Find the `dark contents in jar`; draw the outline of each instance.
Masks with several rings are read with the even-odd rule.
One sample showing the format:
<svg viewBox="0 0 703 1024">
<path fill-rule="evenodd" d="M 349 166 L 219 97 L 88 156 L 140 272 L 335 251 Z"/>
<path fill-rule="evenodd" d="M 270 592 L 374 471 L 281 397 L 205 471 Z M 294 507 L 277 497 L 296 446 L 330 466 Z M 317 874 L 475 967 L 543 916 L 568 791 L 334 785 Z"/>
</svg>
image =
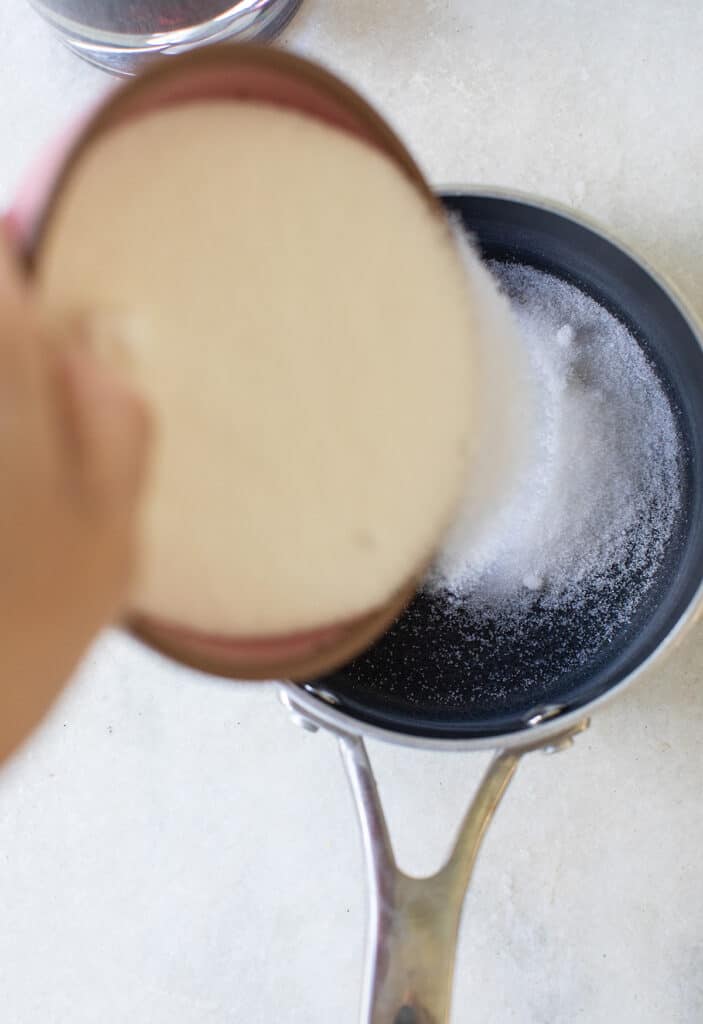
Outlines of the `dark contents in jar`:
<svg viewBox="0 0 703 1024">
<path fill-rule="evenodd" d="M 83 26 L 110 32 L 134 35 L 147 35 L 179 30 L 205 23 L 237 7 L 236 0 L 147 0 L 44 0 L 45 6 L 56 15 L 71 19 Z"/>
</svg>

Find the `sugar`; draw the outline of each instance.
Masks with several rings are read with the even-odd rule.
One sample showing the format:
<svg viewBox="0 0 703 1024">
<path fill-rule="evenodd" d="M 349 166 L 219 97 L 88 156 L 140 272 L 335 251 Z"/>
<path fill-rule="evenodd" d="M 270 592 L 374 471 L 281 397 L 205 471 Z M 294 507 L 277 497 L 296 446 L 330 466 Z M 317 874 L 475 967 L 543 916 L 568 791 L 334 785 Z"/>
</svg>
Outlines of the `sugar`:
<svg viewBox="0 0 703 1024">
<path fill-rule="evenodd" d="M 482 261 L 471 240 L 459 224 L 454 224 L 455 241 L 463 262 L 475 318 L 472 352 L 480 385 L 473 394 L 472 401 L 476 403 L 472 444 L 473 448 L 461 517 L 448 541 L 447 556 L 449 565 L 469 549 L 479 558 L 490 558 L 490 536 L 508 504 L 516 481 L 524 478 L 532 462 L 532 455 L 539 426 L 538 408 L 541 397 L 536 387 L 530 354 L 521 337 L 507 296 L 498 289 L 490 271 Z"/>
<path fill-rule="evenodd" d="M 624 571 L 631 581 L 619 618 L 627 618 L 640 600 L 661 561 L 681 502 L 679 443 L 674 414 L 656 373 L 634 338 L 620 321 L 573 285 L 527 266 L 493 263 L 490 268 L 514 311 L 522 349 L 529 359 L 531 390 L 525 400 L 530 407 L 537 398 L 537 415 L 528 441 L 529 453 L 503 482 L 502 499 L 479 530 L 476 525 L 475 498 L 467 500 L 428 582 L 428 588 L 467 608 L 488 610 L 512 618 L 538 595 L 542 610 L 572 607 L 612 590 Z M 496 418 L 496 436 L 505 426 Z M 525 449 L 525 434 L 518 441 Z M 522 423 L 531 421 L 527 411 Z"/>
<path fill-rule="evenodd" d="M 490 269 L 506 298 L 497 303 L 494 286 L 471 249 L 464 245 L 468 283 L 481 302 L 480 315 L 498 340 L 500 359 L 488 359 L 483 411 L 490 428 L 480 439 L 485 450 L 479 464 L 494 472 L 489 486 L 472 473 L 463 510 L 425 587 L 382 640 L 344 670 L 343 683 L 357 692 L 375 694 L 395 707 L 411 707 L 441 723 L 445 716 L 491 727 L 511 714 L 523 723 L 545 705 L 560 704 L 580 685 L 593 683 L 618 646 L 636 633 L 666 584 L 684 516 L 682 494 L 685 451 L 676 414 L 653 366 L 624 324 L 572 285 L 526 266 L 491 264 Z M 513 335 L 499 313 L 509 298 L 517 326 Z M 502 366 L 508 376 L 493 387 Z M 517 372 L 508 357 L 515 352 Z"/>
<path fill-rule="evenodd" d="M 523 586 L 531 591 L 539 591 L 543 589 L 544 585 L 544 581 L 543 577 L 535 573 L 529 573 L 523 577 Z"/>
<path fill-rule="evenodd" d="M 450 591 L 461 592 L 467 568 L 473 576 L 479 575 L 500 556 L 495 543 L 500 544 L 503 532 L 514 529 L 516 516 L 529 512 L 530 478 L 542 417 L 543 397 L 537 382 L 530 350 L 524 343 L 507 294 L 499 290 L 489 268 L 482 263 L 470 239 L 459 225 L 454 224 L 455 238 L 463 263 L 478 325 L 474 337 L 474 356 L 482 383 L 475 396 L 483 404 L 474 420 L 480 430 L 473 440 L 478 450 L 471 461 L 461 513 L 447 539 L 434 573 L 440 585 L 446 583 Z M 523 491 L 523 507 L 516 510 L 514 496 Z"/>
<path fill-rule="evenodd" d="M 563 347 L 567 347 L 574 341 L 576 333 L 574 327 L 570 324 L 564 324 L 556 333 L 555 337 L 557 344 Z"/>
</svg>

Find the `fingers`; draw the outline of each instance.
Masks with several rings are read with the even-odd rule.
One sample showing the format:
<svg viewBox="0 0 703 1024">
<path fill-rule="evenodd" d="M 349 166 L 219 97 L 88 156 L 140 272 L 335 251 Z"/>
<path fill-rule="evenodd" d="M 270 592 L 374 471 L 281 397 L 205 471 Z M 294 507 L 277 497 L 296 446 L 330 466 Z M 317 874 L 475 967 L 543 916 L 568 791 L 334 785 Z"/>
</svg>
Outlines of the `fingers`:
<svg viewBox="0 0 703 1024">
<path fill-rule="evenodd" d="M 72 349 L 62 354 L 67 391 L 70 426 L 77 455 L 80 481 L 88 499 L 103 509 L 108 508 L 115 514 L 125 511 L 129 512 L 141 490 L 148 458 L 150 432 L 150 420 L 145 404 L 116 373 L 103 367 L 87 349 Z"/>
<path fill-rule="evenodd" d="M 27 286 L 15 248 L 12 243 L 5 225 L 1 223 L 0 228 L 0 306 L 6 306 L 7 301 L 27 303 Z"/>
<path fill-rule="evenodd" d="M 5 369 L 5 363 L 26 362 L 26 355 L 32 352 L 32 344 L 27 343 L 27 323 L 34 324 L 36 319 L 29 295 L 29 289 L 18 258 L 3 230 L 0 230 L 0 368 Z"/>
<path fill-rule="evenodd" d="M 3 233 L 0 231 L 0 385 L 3 397 L 10 395 L 19 382 L 26 383 L 25 378 L 31 367 L 31 356 L 33 355 L 34 339 L 28 337 L 28 321 L 32 324 L 34 319 L 28 299 L 26 284 L 16 257 Z"/>
<path fill-rule="evenodd" d="M 53 458 L 53 433 L 50 406 L 51 389 L 49 361 L 37 315 L 20 264 L 2 230 L 0 230 L 0 468 L 6 484 L 12 465 L 19 471 L 24 466 L 27 473 L 46 471 Z"/>
<path fill-rule="evenodd" d="M 68 474 L 74 486 L 97 508 L 128 512 L 141 489 L 148 449 L 149 419 L 145 406 L 118 373 L 105 368 L 91 352 L 92 336 L 88 338 L 88 328 L 66 323 L 48 329 L 32 299 L 20 264 L 0 229 L 0 468 L 11 463 L 58 478 Z M 109 325 L 108 335 L 120 333 L 114 325 Z"/>
</svg>

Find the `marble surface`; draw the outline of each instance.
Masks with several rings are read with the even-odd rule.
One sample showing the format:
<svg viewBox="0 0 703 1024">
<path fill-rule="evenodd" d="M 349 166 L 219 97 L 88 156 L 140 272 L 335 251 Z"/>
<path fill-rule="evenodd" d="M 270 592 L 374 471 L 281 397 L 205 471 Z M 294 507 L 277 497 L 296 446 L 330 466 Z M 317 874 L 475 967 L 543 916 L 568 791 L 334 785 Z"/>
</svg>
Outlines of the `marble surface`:
<svg viewBox="0 0 703 1024">
<path fill-rule="evenodd" d="M 269 687 L 225 685 L 172 667 L 115 633 L 99 643 L 43 728 L 0 775 L 0 1017 L 9 1024 L 223 1024 L 230 1021 L 351 1024 L 358 1019 L 365 909 L 361 854 L 351 802 L 332 739 L 293 728 Z M 700 60 L 703 8 L 697 0 L 621 2 L 562 0 L 307 0 L 283 43 L 329 64 L 371 97 L 402 133 L 434 182 L 504 185 L 556 198 L 596 217 L 670 275 L 703 313 L 703 66 Z M 568 754 L 526 759 L 487 839 L 466 906 L 457 965 L 454 1022 L 693 1024 L 703 1019 L 703 689 L 703 633 L 699 628 L 663 666 L 598 715 L 591 729 Z M 109 80 L 67 54 L 21 0 L 12 0 L 0 12 L 0 203 L 8 202 L 28 161 L 41 143 L 105 87 Z M 484 755 L 427 754 L 374 745 L 372 749 L 402 865 L 418 873 L 436 868 L 486 760 Z"/>
</svg>

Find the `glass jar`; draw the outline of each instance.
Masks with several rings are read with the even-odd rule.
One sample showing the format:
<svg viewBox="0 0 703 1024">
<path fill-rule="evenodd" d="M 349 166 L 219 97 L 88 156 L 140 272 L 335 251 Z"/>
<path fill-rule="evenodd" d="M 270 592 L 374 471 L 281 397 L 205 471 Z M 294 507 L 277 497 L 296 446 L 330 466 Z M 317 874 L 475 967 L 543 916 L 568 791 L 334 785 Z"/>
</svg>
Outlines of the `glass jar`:
<svg viewBox="0 0 703 1024">
<path fill-rule="evenodd" d="M 95 64 L 117 74 L 131 75 L 155 56 L 182 52 L 195 47 L 227 39 L 267 41 L 280 32 L 299 6 L 300 0 L 192 0 L 29 0 L 33 5 L 59 32 L 67 44 L 82 57 Z"/>
</svg>

